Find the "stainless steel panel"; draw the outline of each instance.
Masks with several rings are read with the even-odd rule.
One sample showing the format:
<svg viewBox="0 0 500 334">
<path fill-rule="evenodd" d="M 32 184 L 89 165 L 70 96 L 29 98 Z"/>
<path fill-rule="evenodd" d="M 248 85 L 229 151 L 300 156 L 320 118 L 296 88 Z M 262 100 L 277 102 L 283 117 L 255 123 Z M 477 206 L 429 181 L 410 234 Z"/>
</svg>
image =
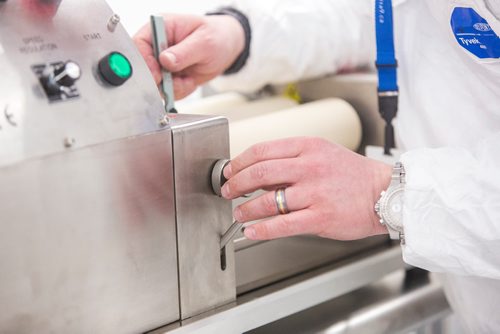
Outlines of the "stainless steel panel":
<svg viewBox="0 0 500 334">
<path fill-rule="evenodd" d="M 156 134 L 112 142 L 25 162 L 0 169 L 0 222 L 2 230 L 0 237 L 0 333 L 135 333 L 153 329 L 179 319 L 179 311 L 171 146 L 171 132 L 167 130 Z"/>
<path fill-rule="evenodd" d="M 108 29 L 108 22 L 113 13 L 103 0 L 63 0 L 54 19 L 41 19 L 29 14 L 26 6 L 49 1 L 12 1 L 0 2 L 0 124 L 0 166 L 26 159 L 65 151 L 65 138 L 74 139 L 74 147 L 82 147 L 107 141 L 147 133 L 158 129 L 158 120 L 165 113 L 160 96 L 145 63 L 128 35 L 120 24 L 114 29 Z M 71 100 L 49 103 L 31 65 L 71 60 L 79 64 L 82 70 L 82 77 L 75 83 L 81 96 Z M 112 51 L 118 51 L 126 55 L 133 65 L 133 76 L 122 87 L 112 87 L 104 83 L 97 73 L 97 65 L 100 59 Z M 11 117 L 6 117 L 7 112 Z"/>
<path fill-rule="evenodd" d="M 99 333 L 120 332 L 129 333 L 149 330 L 180 319 L 179 307 L 171 130 L 159 131 L 158 120 L 165 114 L 159 94 L 144 61 L 121 25 L 109 22 L 113 13 L 104 0 L 24 1 L 0 2 L 0 222 L 2 229 L 0 242 L 0 333 Z M 78 97 L 60 101 L 49 101 L 33 67 L 70 60 L 81 68 L 82 74 L 76 85 Z M 97 62 L 112 51 L 122 52 L 133 65 L 133 77 L 120 87 L 112 87 L 103 81 L 97 71 Z M 32 7 L 40 5 L 46 9 L 50 3 L 57 3 L 58 9 L 54 16 L 41 17 Z"/>
<path fill-rule="evenodd" d="M 419 277 L 415 280 L 405 276 L 405 271 L 399 271 L 391 274 L 379 281 L 328 302 L 280 320 L 247 333 L 252 334 L 283 333 L 295 333 L 338 334 L 356 333 L 361 334 L 411 333 L 418 330 L 421 334 L 426 327 L 432 329 L 426 333 L 441 334 L 441 326 L 432 326 L 452 313 L 439 283 L 427 281 L 424 277 Z"/>
<path fill-rule="evenodd" d="M 181 318 L 186 319 L 236 300 L 235 281 L 234 250 L 232 243 L 226 247 L 227 268 L 223 271 L 221 267 L 220 238 L 232 222 L 231 202 L 215 195 L 211 185 L 211 171 L 217 160 L 229 158 L 229 137 L 228 124 L 226 118 L 182 115 L 173 115 L 171 123 L 173 136 L 174 168 L 176 195 L 177 228 L 179 261 L 179 276 L 181 311 Z"/>
<path fill-rule="evenodd" d="M 385 236 L 381 236 L 355 241 L 344 242 L 310 236 L 300 236 L 298 237 L 286 238 L 254 244 L 240 249 L 236 252 L 236 271 L 237 293 L 241 294 L 304 272 L 348 258 L 368 249 L 390 242 Z M 239 240 L 237 244 L 241 244 L 244 240 Z"/>
<path fill-rule="evenodd" d="M 370 283 L 377 281 L 389 273 L 405 267 L 401 257 L 401 248 L 398 246 L 375 251 L 368 251 L 348 260 L 324 267 L 315 271 L 289 279 L 238 297 L 236 304 L 227 307 L 219 310 L 213 314 L 203 315 L 185 323 L 182 328 L 165 328 L 164 332 L 179 334 L 184 333 L 242 333 L 259 327 L 320 304 L 360 288 Z M 156 333 L 162 333 L 159 329 Z M 298 331 L 289 331 L 293 333 Z"/>
</svg>

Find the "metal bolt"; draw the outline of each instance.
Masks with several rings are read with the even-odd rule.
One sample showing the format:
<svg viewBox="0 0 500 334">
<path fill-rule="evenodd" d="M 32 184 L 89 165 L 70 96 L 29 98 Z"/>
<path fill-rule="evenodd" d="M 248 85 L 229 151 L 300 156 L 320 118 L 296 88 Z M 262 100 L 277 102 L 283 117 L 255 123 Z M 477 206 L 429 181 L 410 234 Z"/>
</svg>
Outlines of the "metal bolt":
<svg viewBox="0 0 500 334">
<path fill-rule="evenodd" d="M 114 32 L 121 19 L 120 20 L 120 16 L 116 14 L 113 14 L 109 20 L 107 25 L 108 29 L 110 32 Z"/>
<path fill-rule="evenodd" d="M 66 148 L 70 148 L 74 146 L 76 142 L 76 140 L 74 138 L 68 137 L 66 139 L 65 137 L 63 144 L 64 142 L 64 147 Z"/>
<path fill-rule="evenodd" d="M 161 127 L 165 127 L 169 125 L 170 124 L 170 120 L 168 116 L 164 116 L 163 118 L 159 120 L 159 124 Z"/>
</svg>

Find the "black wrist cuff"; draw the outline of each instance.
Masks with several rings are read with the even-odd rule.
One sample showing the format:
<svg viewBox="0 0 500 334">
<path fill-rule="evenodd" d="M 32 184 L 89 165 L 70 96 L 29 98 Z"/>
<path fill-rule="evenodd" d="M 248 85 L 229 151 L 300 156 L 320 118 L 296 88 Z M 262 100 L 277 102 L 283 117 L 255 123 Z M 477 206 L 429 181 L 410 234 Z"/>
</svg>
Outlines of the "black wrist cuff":
<svg viewBox="0 0 500 334">
<path fill-rule="evenodd" d="M 250 23 L 246 15 L 240 11 L 234 8 L 230 7 L 221 7 L 215 11 L 207 13 L 206 15 L 228 15 L 233 17 L 238 20 L 242 27 L 244 31 L 245 37 L 245 44 L 244 49 L 235 61 L 224 73 L 225 75 L 237 73 L 239 71 L 244 67 L 250 55 L 251 35 L 251 28 Z"/>
</svg>

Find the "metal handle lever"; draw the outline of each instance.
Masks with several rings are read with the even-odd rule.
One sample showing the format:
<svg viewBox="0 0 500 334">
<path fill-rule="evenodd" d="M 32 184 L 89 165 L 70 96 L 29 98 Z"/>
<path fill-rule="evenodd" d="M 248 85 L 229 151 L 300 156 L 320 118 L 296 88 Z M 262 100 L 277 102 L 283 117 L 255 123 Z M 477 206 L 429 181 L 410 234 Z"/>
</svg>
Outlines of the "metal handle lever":
<svg viewBox="0 0 500 334">
<path fill-rule="evenodd" d="M 154 55 L 159 64 L 160 60 L 159 59 L 161 53 L 168 48 L 168 38 L 166 32 L 164 18 L 161 16 L 155 16 L 151 16 L 152 38 L 153 45 Z M 162 68 L 162 81 L 160 85 L 165 101 L 165 109 L 167 113 L 176 113 L 175 105 L 174 103 L 175 99 L 173 85 L 173 81 L 172 74 L 168 71 Z"/>
<path fill-rule="evenodd" d="M 234 237 L 237 233 L 238 232 L 243 229 L 244 225 L 245 224 L 234 221 L 230 228 L 222 235 L 220 242 L 220 249 L 223 249 L 229 242 L 233 240 Z"/>
<path fill-rule="evenodd" d="M 220 197 L 222 197 L 221 189 L 227 180 L 223 174 L 224 168 L 230 163 L 230 159 L 221 159 L 216 162 L 212 170 L 211 180 L 213 192 Z M 243 228 L 243 224 L 236 221 L 234 221 L 227 231 L 222 235 L 220 243 L 220 249 L 223 250 L 228 243 L 233 239 L 237 232 Z M 251 195 L 247 195 L 245 197 L 249 196 Z"/>
</svg>

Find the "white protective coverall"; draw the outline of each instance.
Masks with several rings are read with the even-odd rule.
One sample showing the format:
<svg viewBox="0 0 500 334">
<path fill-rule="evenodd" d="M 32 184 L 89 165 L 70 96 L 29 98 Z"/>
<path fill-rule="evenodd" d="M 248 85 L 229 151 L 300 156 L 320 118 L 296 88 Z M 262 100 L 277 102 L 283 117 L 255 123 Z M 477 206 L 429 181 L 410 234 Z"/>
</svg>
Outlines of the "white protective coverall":
<svg viewBox="0 0 500 334">
<path fill-rule="evenodd" d="M 500 36 L 500 0 L 394 0 L 396 58 L 399 62 L 400 109 L 395 123 L 399 147 L 408 151 L 402 157 L 407 174 L 403 220 L 407 244 L 403 247 L 404 260 L 411 265 L 444 274 L 445 289 L 449 300 L 468 333 L 500 333 L 500 59 L 480 59 L 459 45 L 450 25 L 451 12 L 457 7 L 471 7 L 487 21 L 493 30 Z M 239 73 L 216 79 L 213 85 L 219 89 L 254 90 L 268 83 L 283 83 L 373 64 L 375 57 L 374 0 L 268 0 L 264 2 L 249 0 L 236 0 L 232 5 L 247 15 L 252 27 L 251 55 L 245 67 Z"/>
</svg>

